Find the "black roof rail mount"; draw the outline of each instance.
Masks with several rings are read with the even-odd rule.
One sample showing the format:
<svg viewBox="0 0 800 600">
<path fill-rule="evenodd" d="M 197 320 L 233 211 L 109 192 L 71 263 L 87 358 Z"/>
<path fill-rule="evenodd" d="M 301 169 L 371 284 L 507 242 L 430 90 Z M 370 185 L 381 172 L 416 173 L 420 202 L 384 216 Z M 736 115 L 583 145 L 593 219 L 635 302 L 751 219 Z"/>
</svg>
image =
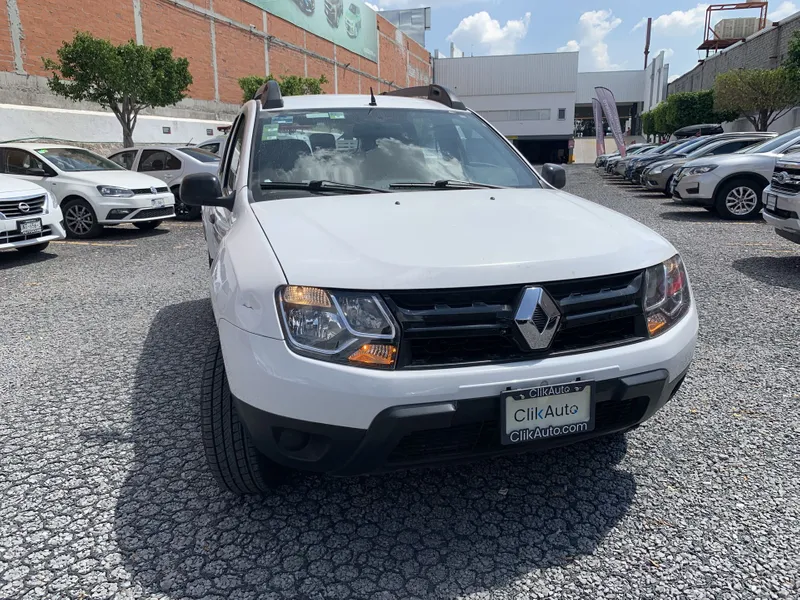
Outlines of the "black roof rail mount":
<svg viewBox="0 0 800 600">
<path fill-rule="evenodd" d="M 431 83 L 431 85 L 419 86 L 400 89 L 382 93 L 382 95 L 405 97 L 423 97 L 457 110 L 467 110 L 463 102 L 459 100 L 457 96 L 445 87 Z"/>
<path fill-rule="evenodd" d="M 260 87 L 254 96 L 255 100 L 259 101 L 264 109 L 284 108 L 284 102 L 282 98 L 280 87 L 277 81 L 273 80 L 269 80 Z"/>
</svg>

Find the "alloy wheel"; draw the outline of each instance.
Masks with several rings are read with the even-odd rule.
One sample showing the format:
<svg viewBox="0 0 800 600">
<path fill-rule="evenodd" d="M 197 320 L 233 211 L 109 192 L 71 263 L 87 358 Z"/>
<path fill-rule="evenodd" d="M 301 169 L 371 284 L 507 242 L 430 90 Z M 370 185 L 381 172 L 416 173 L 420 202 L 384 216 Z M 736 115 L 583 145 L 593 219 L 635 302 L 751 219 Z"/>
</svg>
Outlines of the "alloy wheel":
<svg viewBox="0 0 800 600">
<path fill-rule="evenodd" d="M 74 204 L 68 208 L 64 216 L 67 227 L 77 235 L 85 235 L 91 230 L 94 224 L 94 218 L 89 209 L 79 204 Z"/>
<path fill-rule="evenodd" d="M 726 197 L 725 202 L 727 208 L 733 215 L 742 216 L 749 214 L 755 209 L 758 203 L 758 196 L 754 190 L 749 187 L 743 186 L 732 188 Z"/>
</svg>

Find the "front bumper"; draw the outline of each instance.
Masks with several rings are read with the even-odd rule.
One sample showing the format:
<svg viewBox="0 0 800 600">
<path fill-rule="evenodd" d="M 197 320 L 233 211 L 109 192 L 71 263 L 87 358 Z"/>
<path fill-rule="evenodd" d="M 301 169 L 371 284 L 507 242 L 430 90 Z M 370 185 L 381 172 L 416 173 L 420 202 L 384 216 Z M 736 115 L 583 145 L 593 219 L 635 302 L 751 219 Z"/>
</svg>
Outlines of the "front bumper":
<svg viewBox="0 0 800 600">
<path fill-rule="evenodd" d="M 284 341 L 247 333 L 224 320 L 219 320 L 219 331 L 229 384 L 242 418 L 257 447 L 273 460 L 291 467 L 344 474 L 352 474 L 561 445 L 632 427 L 647 419 L 667 401 L 689 367 L 694 352 L 698 323 L 695 306 L 673 329 L 655 339 L 609 349 L 524 362 L 413 371 L 385 371 L 357 368 L 304 358 L 291 352 Z M 597 381 L 598 419 L 595 432 L 518 446 L 499 446 L 500 394 L 507 390 L 570 382 L 579 378 Z M 284 429 L 309 435 L 310 442 L 299 451 L 289 451 L 278 444 Z M 464 436 L 472 441 L 455 443 L 456 451 L 446 450 L 454 437 Z"/>
<path fill-rule="evenodd" d="M 173 193 L 158 193 L 154 194 L 139 195 L 129 198 L 105 197 L 95 198 L 92 204 L 100 223 L 106 225 L 114 225 L 126 223 L 159 220 L 174 217 L 174 206 L 175 202 Z M 130 212 L 126 214 L 119 214 L 121 210 Z"/>
<path fill-rule="evenodd" d="M 686 175 L 675 184 L 672 192 L 673 200 L 679 203 L 696 206 L 705 206 L 709 207 L 714 205 L 714 194 L 718 179 L 711 174 L 713 173 L 698 175 Z"/>
<path fill-rule="evenodd" d="M 643 175 L 642 183 L 648 190 L 665 192 L 667 189 L 667 184 L 672 173 L 673 172 L 663 172 L 655 174 L 646 171 Z"/>
<path fill-rule="evenodd" d="M 0 219 L 0 250 L 8 250 L 58 240 L 64 239 L 66 234 L 62 224 L 63 218 L 61 209 L 57 207 L 46 213 L 30 215 L 30 217 L 10 219 Z M 42 234 L 28 235 L 21 235 L 18 230 L 18 221 L 33 218 L 39 218 L 42 222 Z"/>
<path fill-rule="evenodd" d="M 792 242 L 800 244 L 800 195 L 788 195 L 781 192 L 773 191 L 770 185 L 764 192 L 764 205 L 763 216 L 766 222 L 773 227 L 778 235 Z M 776 207 L 773 209 L 767 207 L 766 198 L 767 193 L 773 194 L 777 196 Z"/>
</svg>

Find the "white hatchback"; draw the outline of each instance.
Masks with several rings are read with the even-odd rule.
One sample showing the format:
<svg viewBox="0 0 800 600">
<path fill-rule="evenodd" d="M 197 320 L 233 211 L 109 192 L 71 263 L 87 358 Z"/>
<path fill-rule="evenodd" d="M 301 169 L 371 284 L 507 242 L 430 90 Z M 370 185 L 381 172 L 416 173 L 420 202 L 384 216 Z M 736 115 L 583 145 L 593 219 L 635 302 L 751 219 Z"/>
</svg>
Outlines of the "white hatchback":
<svg viewBox="0 0 800 600">
<path fill-rule="evenodd" d="M 28 143 L 0 144 L 0 173 L 35 183 L 52 193 L 62 209 L 67 236 L 77 238 L 90 238 L 99 235 L 104 225 L 117 225 L 130 223 L 143 230 L 154 229 L 165 219 L 174 217 L 174 198 L 168 187 L 161 181 L 148 175 L 128 171 L 106 158 L 82 148 L 68 146 Z"/>
</svg>

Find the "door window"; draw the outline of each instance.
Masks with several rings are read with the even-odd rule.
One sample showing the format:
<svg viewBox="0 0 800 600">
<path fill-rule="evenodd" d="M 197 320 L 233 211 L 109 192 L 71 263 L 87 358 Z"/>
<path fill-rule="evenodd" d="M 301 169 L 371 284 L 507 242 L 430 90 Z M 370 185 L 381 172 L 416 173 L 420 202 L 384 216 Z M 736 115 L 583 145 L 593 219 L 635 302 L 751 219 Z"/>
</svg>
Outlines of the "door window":
<svg viewBox="0 0 800 600">
<path fill-rule="evenodd" d="M 142 172 L 148 172 L 172 170 L 178 170 L 182 167 L 179 159 L 167 151 L 155 150 L 144 150 L 141 157 L 138 170 Z"/>
<path fill-rule="evenodd" d="M 126 169 L 132 170 L 136 155 L 137 151 L 135 150 L 130 150 L 117 153 L 109 157 L 109 159 Z"/>
<path fill-rule="evenodd" d="M 11 175 L 43 176 L 45 173 L 53 175 L 53 171 L 48 167 L 39 159 L 27 151 L 9 148 L 2 151 L 2 159 L 0 162 L 0 172 Z"/>
</svg>

